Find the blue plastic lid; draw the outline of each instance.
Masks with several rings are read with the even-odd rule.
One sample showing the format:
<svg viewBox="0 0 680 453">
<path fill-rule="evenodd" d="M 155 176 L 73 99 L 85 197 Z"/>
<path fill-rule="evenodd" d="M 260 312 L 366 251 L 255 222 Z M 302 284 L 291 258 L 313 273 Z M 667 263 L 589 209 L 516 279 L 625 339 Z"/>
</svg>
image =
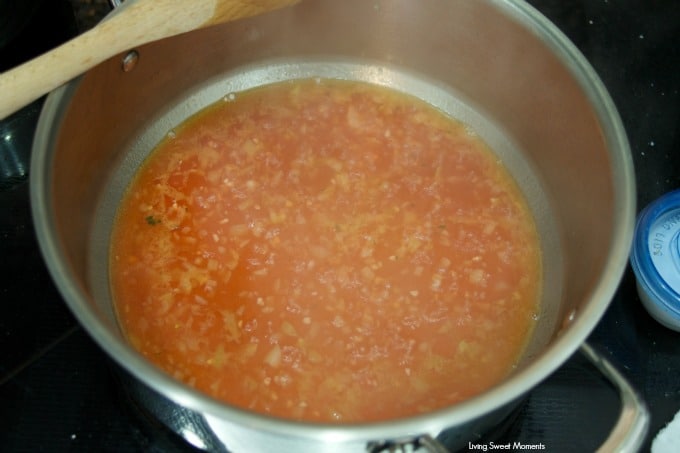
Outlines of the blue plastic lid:
<svg viewBox="0 0 680 453">
<path fill-rule="evenodd" d="M 641 299 L 650 314 L 666 327 L 680 331 L 680 189 L 664 195 L 645 208 L 639 215 L 634 234 L 634 239 L 630 262 L 637 278 L 638 290 Z"/>
</svg>

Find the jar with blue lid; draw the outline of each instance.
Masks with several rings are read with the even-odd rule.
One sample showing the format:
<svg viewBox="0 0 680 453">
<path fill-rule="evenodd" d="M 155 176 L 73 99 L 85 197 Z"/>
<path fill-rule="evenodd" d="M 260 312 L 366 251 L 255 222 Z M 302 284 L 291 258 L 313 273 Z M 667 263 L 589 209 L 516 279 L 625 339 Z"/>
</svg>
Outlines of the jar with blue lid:
<svg viewBox="0 0 680 453">
<path fill-rule="evenodd" d="M 638 293 L 643 304 L 649 313 L 663 325 L 673 330 L 680 331 L 680 189 L 666 194 L 650 204 L 638 215 L 630 261 L 637 280 Z"/>
</svg>

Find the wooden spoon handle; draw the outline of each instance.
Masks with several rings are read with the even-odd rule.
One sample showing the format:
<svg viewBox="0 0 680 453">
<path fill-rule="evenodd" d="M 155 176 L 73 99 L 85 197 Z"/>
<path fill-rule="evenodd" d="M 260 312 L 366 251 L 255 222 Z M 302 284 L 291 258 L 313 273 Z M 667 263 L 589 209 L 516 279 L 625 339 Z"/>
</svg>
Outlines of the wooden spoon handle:
<svg viewBox="0 0 680 453">
<path fill-rule="evenodd" d="M 189 2 L 176 0 L 128 0 L 116 13 L 87 32 L 44 54 L 19 66 L 0 74 L 0 120 L 43 95 L 90 69 L 108 58 L 133 47 L 207 26 L 255 15 L 296 3 L 299 0 L 193 0 Z"/>
</svg>

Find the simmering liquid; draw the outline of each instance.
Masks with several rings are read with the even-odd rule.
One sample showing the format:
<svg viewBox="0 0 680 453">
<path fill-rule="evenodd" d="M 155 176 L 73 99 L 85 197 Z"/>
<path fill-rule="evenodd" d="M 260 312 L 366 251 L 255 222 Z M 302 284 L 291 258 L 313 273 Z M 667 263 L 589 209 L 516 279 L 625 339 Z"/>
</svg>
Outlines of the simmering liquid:
<svg viewBox="0 0 680 453">
<path fill-rule="evenodd" d="M 221 400 L 265 414 L 307 421 L 359 422 L 391 419 L 431 411 L 472 397 L 499 382 L 512 370 L 532 330 L 541 288 L 541 253 L 536 227 L 522 194 L 502 164 L 468 128 L 416 98 L 370 84 L 316 79 L 277 83 L 232 95 L 177 127 L 146 160 L 125 194 L 115 220 L 110 253 L 111 288 L 120 323 L 130 343 L 151 361 L 181 381 Z"/>
</svg>

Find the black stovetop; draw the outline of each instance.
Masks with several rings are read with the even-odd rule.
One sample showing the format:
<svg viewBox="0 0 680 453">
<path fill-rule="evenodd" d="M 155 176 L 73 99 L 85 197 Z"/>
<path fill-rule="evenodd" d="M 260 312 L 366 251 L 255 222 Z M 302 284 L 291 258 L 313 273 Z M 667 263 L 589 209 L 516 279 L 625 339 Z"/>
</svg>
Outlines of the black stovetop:
<svg viewBox="0 0 680 453">
<path fill-rule="evenodd" d="M 0 364 L 0 451 L 116 451 L 191 452 L 191 447 L 137 408 L 118 381 L 117 366 L 95 345 L 71 315 L 51 281 L 35 241 L 28 197 L 28 175 L 32 134 L 42 103 L 41 99 L 0 124 Z M 530 0 L 532 4 L 557 24 L 585 55 L 608 88 L 626 127 L 636 169 L 639 209 L 661 195 L 680 186 L 680 2 L 672 0 Z M 578 353 L 532 392 L 513 418 L 497 430 L 495 441 L 544 445 L 549 452 L 592 451 L 606 438 L 618 412 L 617 396 L 607 382 Z M 612 362 L 641 394 L 651 411 L 651 425 L 643 450 L 649 450 L 651 439 L 680 409 L 680 334 L 656 324 L 640 304 L 632 271 L 628 269 L 606 314 L 587 341 Z M 25 58 L 55 45 L 84 29 L 81 21 L 76 21 L 72 5 L 93 3 L 86 0 L 41 0 L 24 33 L 0 49 L 0 71 L 12 66 L 20 53 Z"/>
</svg>

